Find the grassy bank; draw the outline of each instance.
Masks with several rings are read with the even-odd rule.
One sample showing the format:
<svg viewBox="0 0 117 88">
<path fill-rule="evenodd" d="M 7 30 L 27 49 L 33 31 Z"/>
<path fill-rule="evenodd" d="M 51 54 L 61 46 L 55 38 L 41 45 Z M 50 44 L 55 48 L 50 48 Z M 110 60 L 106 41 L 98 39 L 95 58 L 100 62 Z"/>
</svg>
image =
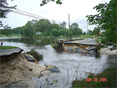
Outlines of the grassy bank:
<svg viewBox="0 0 117 88">
<path fill-rule="evenodd" d="M 113 68 L 109 68 L 105 70 L 101 73 L 94 76 L 92 74 L 87 77 L 92 79 L 90 80 L 92 81 L 88 81 L 84 80 L 80 81 L 76 80 L 72 82 L 72 86 L 74 86 L 72 88 L 86 87 L 93 88 L 91 87 L 95 88 L 93 87 L 98 88 L 100 87 L 103 88 L 101 87 L 105 88 L 103 87 L 109 88 L 113 88 L 117 87 L 116 80 L 117 82 L 116 77 L 116 71 L 117 73 L 116 67 L 111 67 Z M 97 82 L 96 80 L 97 77 Z"/>
<path fill-rule="evenodd" d="M 0 46 L 0 50 L 6 49 L 10 49 L 17 48 L 19 47 L 11 46 Z"/>
<path fill-rule="evenodd" d="M 22 37 L 22 35 L 17 35 L 14 34 L 10 35 L 0 35 L 0 37 Z"/>
<path fill-rule="evenodd" d="M 10 37 L 22 37 L 22 35 L 9 35 L 11 36 L 7 36 Z"/>
</svg>

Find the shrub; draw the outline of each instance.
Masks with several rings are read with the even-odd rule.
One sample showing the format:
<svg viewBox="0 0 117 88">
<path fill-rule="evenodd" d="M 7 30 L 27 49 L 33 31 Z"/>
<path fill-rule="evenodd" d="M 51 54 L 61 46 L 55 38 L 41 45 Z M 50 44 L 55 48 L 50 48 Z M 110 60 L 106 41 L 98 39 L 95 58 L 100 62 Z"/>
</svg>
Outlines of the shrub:
<svg viewBox="0 0 117 88">
<path fill-rule="evenodd" d="M 31 54 L 35 59 L 39 61 L 43 59 L 43 55 L 38 53 L 36 50 L 35 52 L 32 48 L 32 50 L 26 53 L 27 54 Z"/>
</svg>

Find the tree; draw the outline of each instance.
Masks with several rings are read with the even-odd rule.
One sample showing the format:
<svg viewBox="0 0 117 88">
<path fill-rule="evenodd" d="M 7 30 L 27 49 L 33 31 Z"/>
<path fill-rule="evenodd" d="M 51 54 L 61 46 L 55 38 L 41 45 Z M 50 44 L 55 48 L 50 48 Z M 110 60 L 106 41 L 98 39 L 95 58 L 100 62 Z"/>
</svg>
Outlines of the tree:
<svg viewBox="0 0 117 88">
<path fill-rule="evenodd" d="M 93 31 L 92 30 L 88 30 L 87 34 L 92 35 L 93 33 Z"/>
<path fill-rule="evenodd" d="M 48 35 L 50 33 L 50 29 L 51 25 L 50 21 L 46 19 L 41 19 L 36 23 L 35 28 L 36 32 L 45 32 L 46 31 Z"/>
<path fill-rule="evenodd" d="M 109 29 L 105 31 L 106 40 L 112 42 L 116 42 L 116 36 L 115 36 L 117 32 L 115 31 L 117 30 L 113 30 L 113 31 L 110 29 Z"/>
<path fill-rule="evenodd" d="M 7 36 L 11 34 L 11 27 L 10 27 L 7 25 L 3 27 L 5 28 L 0 30 L 0 34 L 6 35 Z"/>
<path fill-rule="evenodd" d="M 100 28 L 98 26 L 94 28 L 93 33 L 95 35 L 99 36 Z"/>
<path fill-rule="evenodd" d="M 20 29 L 21 31 L 22 27 L 15 27 L 17 28 L 13 28 L 11 31 L 12 34 L 20 34 Z"/>
<path fill-rule="evenodd" d="M 59 28 L 66 29 L 66 22 L 64 20 L 62 23 L 61 22 L 59 26 L 61 27 Z"/>
<path fill-rule="evenodd" d="M 71 25 L 71 29 L 75 29 L 79 27 L 80 26 L 76 23 L 72 23 Z"/>
<path fill-rule="evenodd" d="M 60 28 L 58 24 L 51 24 L 51 29 L 55 29 L 59 30 Z"/>
<path fill-rule="evenodd" d="M 59 34 L 62 35 L 66 35 L 66 30 L 64 29 L 59 29 Z"/>
<path fill-rule="evenodd" d="M 72 23 L 70 27 L 73 34 L 74 35 L 76 35 L 78 28 L 79 27 L 77 23 Z"/>
<path fill-rule="evenodd" d="M 77 33 L 77 35 L 81 35 L 83 31 L 82 30 L 81 28 L 78 28 Z"/>
<path fill-rule="evenodd" d="M 14 6 L 8 6 L 7 0 L 0 0 L 0 18 L 6 18 L 6 15 L 12 10 L 10 9 L 15 9 L 16 5 Z M 3 27 L 2 21 L 0 21 L 0 27 Z"/>
<path fill-rule="evenodd" d="M 82 29 L 80 29 L 78 24 L 76 23 L 72 23 L 70 27 L 71 27 L 71 32 L 72 30 L 73 35 L 78 35 L 82 34 Z"/>
<path fill-rule="evenodd" d="M 31 23 L 31 22 L 28 21 L 26 25 L 24 26 L 23 31 L 23 35 L 29 37 L 30 37 L 34 36 L 36 32 L 35 31 Z"/>
<path fill-rule="evenodd" d="M 23 35 L 23 26 L 19 31 L 20 34 Z"/>
<path fill-rule="evenodd" d="M 51 1 L 54 2 L 56 1 L 54 0 L 42 0 L 42 3 L 39 5 L 42 6 L 46 4 Z M 61 0 L 57 0 L 56 3 L 56 4 L 60 4 L 61 5 L 62 4 Z"/>
<path fill-rule="evenodd" d="M 85 32 L 81 33 L 84 35 L 87 33 Z"/>
<path fill-rule="evenodd" d="M 54 36 L 59 36 L 60 35 L 58 30 L 56 29 L 52 29 L 50 32 L 51 35 Z"/>
<path fill-rule="evenodd" d="M 30 21 L 34 26 L 37 22 L 37 20 L 32 19 L 34 20 Z"/>
<path fill-rule="evenodd" d="M 86 20 L 88 20 L 90 25 L 97 24 L 98 24 L 100 29 L 103 30 L 109 31 L 107 30 L 111 31 L 115 31 L 116 29 L 116 19 L 117 21 L 116 15 L 117 17 L 116 9 L 116 5 L 117 1 L 115 0 L 109 0 L 111 1 L 107 4 L 108 3 L 96 5 L 93 9 L 96 9 L 98 13 L 99 14 L 93 15 L 89 15 L 85 16 L 89 19 Z M 110 35 L 114 35 L 116 37 L 116 33 L 111 32 L 112 34 L 107 35 L 109 36 L 106 35 L 105 37 L 109 37 L 108 41 L 112 40 L 114 41 L 112 42 L 116 42 L 116 38 L 113 40 L 113 36 Z"/>
</svg>

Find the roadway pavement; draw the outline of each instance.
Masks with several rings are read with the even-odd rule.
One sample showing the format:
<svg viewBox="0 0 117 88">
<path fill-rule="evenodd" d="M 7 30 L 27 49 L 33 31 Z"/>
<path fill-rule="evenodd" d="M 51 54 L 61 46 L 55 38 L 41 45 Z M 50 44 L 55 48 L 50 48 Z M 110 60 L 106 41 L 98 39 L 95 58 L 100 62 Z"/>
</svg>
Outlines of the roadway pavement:
<svg viewBox="0 0 117 88">
<path fill-rule="evenodd" d="M 64 44 L 67 43 L 73 43 L 82 44 L 91 45 L 95 45 L 99 44 L 95 42 L 95 39 L 82 39 L 84 40 L 79 40 L 73 41 L 63 42 Z"/>
<path fill-rule="evenodd" d="M 5 56 L 10 55 L 15 53 L 19 53 L 23 51 L 23 49 L 19 48 L 13 48 L 15 49 L 10 49 L 0 50 L 0 56 Z"/>
</svg>

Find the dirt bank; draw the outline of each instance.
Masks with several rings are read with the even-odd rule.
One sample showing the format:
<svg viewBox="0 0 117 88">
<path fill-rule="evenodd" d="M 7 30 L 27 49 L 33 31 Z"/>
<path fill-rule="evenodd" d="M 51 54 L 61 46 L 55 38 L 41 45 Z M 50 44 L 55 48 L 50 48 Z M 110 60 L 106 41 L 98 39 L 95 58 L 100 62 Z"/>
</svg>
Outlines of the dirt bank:
<svg viewBox="0 0 117 88">
<path fill-rule="evenodd" d="M 43 69 L 45 69 L 45 66 L 40 66 L 36 63 L 38 62 L 29 62 L 25 56 L 23 56 L 25 55 L 21 53 L 19 54 L 18 54 L 13 57 L 8 57 L 12 59 L 10 60 L 5 62 L 1 62 L 0 67 L 0 83 L 1 81 L 0 85 L 5 83 L 12 82 L 17 82 L 17 81 L 29 79 L 33 77 L 39 77 L 40 71 Z M 2 58 L 0 59 L 4 59 L 6 58 Z"/>
</svg>

